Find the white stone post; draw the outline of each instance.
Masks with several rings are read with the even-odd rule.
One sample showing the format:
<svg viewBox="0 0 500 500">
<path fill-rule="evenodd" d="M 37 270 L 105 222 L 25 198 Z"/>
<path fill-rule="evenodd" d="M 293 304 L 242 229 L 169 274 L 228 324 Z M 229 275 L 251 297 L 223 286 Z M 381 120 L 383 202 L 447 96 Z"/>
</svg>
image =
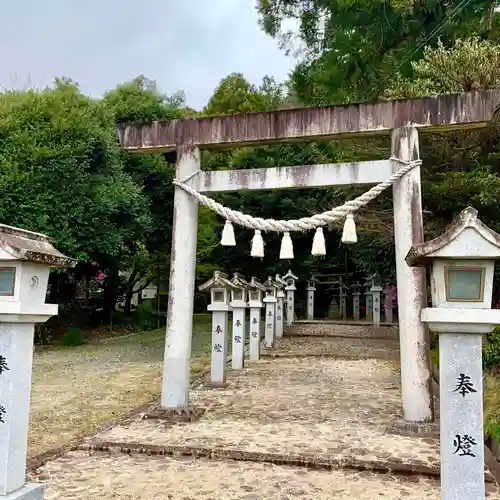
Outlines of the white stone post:
<svg viewBox="0 0 500 500">
<path fill-rule="evenodd" d="M 166 335 L 161 398 L 161 409 L 182 409 L 188 407 L 189 400 L 190 366 L 195 278 L 197 236 L 198 214 L 198 203 L 195 198 L 191 196 L 178 187 L 174 187 L 174 199 L 168 309 L 167 310 Z M 177 148 L 177 158 L 176 179 L 185 179 L 200 169 L 200 154 L 199 149 L 193 146 L 184 145 Z"/>
<path fill-rule="evenodd" d="M 258 302 L 254 303 L 250 302 L 250 330 L 249 353 L 249 357 L 251 361 L 258 361 L 260 358 L 260 348 L 261 326 L 261 313 L 262 303 Z"/>
<path fill-rule="evenodd" d="M 232 369 L 244 369 L 244 350 L 246 330 L 246 317 L 245 319 L 246 306 L 236 306 L 233 301 L 231 305 L 233 309 L 232 336 Z"/>
<path fill-rule="evenodd" d="M 375 285 L 371 287 L 371 290 L 373 299 L 373 325 L 376 327 L 380 327 L 381 317 L 381 295 L 382 287 Z"/>
<path fill-rule="evenodd" d="M 355 291 L 352 293 L 353 299 L 353 316 L 354 320 L 359 320 L 360 318 L 360 297 L 361 293 L 359 291 Z"/>
<path fill-rule="evenodd" d="M 261 322 L 261 310 L 263 306 L 262 297 L 263 293 L 267 289 L 262 285 L 252 276 L 250 283 L 249 301 L 248 306 L 250 310 L 250 329 L 249 352 L 249 357 L 251 361 L 258 361 L 260 358 Z"/>
<path fill-rule="evenodd" d="M 214 271 L 213 277 L 198 287 L 200 291 L 210 291 L 211 295 L 211 302 L 207 307 L 207 311 L 212 312 L 212 334 L 211 365 L 211 386 L 216 387 L 221 387 L 225 386 L 226 380 L 226 369 L 228 350 L 228 314 L 231 309 L 229 302 L 229 293 L 234 287 L 232 283 L 227 279 L 227 274 L 218 271 Z"/>
<path fill-rule="evenodd" d="M 0 480 L 0 499 L 11 500 L 44 500 L 43 485 L 26 483 L 26 468 L 31 389 L 34 329 L 35 323 L 43 323 L 58 313 L 58 306 L 45 303 L 50 267 L 73 267 L 77 262 L 63 256 L 50 243 L 46 236 L 1 225 L 0 230 Z M 8 245 L 1 242 L 4 236 L 8 237 Z M 30 255 L 30 260 L 23 260 L 26 254 Z"/>
<path fill-rule="evenodd" d="M 286 322 L 287 326 L 292 326 L 295 320 L 295 294 L 296 288 L 295 283 L 298 278 L 289 270 L 283 277 L 286 283 L 285 290 L 286 295 L 285 300 L 286 304 L 283 306 L 286 310 Z"/>
<path fill-rule="evenodd" d="M 307 295 L 307 319 L 310 320 L 314 320 L 314 301 L 316 288 L 313 280 L 310 280 L 306 289 Z"/>
<path fill-rule="evenodd" d="M 368 322 L 373 320 L 373 295 L 370 288 L 366 287 L 364 295 L 365 295 L 365 318 Z"/>
<path fill-rule="evenodd" d="M 468 333 L 439 333 L 440 379 L 440 411 L 441 495 L 441 500 L 461 500 L 465 498 L 484 500 L 485 496 L 484 474 L 483 411 L 482 334 Z"/>
<path fill-rule="evenodd" d="M 296 287 L 287 286 L 285 289 L 286 291 L 286 318 L 287 326 L 292 326 L 294 322 L 295 316 L 295 295 Z"/>
<path fill-rule="evenodd" d="M 276 316 L 276 338 L 282 338 L 284 330 L 284 303 L 285 293 L 281 288 L 277 292 Z"/>
<path fill-rule="evenodd" d="M 249 284 L 245 281 L 244 277 L 235 272 L 231 281 L 235 289 L 231 290 L 232 300 L 230 303 L 233 311 L 232 332 L 232 368 L 238 370 L 244 368 L 244 354 L 246 335 L 246 309 L 248 304 L 247 300 L 247 296 Z"/>
<path fill-rule="evenodd" d="M 428 334 L 426 326 L 421 322 L 420 311 L 427 304 L 425 269 L 407 266 L 405 258 L 412 245 L 416 245 L 423 242 L 423 229 L 421 195 L 420 167 L 416 166 L 393 185 L 395 250 L 397 277 L 398 308 L 400 347 L 402 396 L 404 417 L 406 421 L 419 422 L 432 421 L 434 417 L 433 413 Z M 403 127 L 392 131 L 391 155 L 404 161 L 419 160 L 418 130 L 413 127 Z M 401 164 L 394 162 L 394 172 L 401 168 Z"/>
<path fill-rule="evenodd" d="M 384 297 L 384 310 L 385 320 L 388 324 L 393 322 L 393 310 L 394 292 L 394 288 L 392 285 L 388 285 L 383 289 Z"/>
<path fill-rule="evenodd" d="M 274 348 L 275 344 L 275 310 L 277 302 L 277 298 L 266 296 L 263 300 L 265 304 L 265 333 L 264 346 L 269 349 Z"/>
<path fill-rule="evenodd" d="M 343 320 L 347 320 L 347 292 L 343 285 L 340 285 L 339 291 L 340 297 L 340 302 L 341 316 Z"/>
<path fill-rule="evenodd" d="M 226 372 L 228 349 L 228 310 L 230 306 L 225 304 L 217 305 L 213 304 L 214 309 L 210 309 L 210 305 L 208 311 L 212 310 L 212 343 L 211 366 L 211 385 L 214 387 L 223 387 L 226 383 Z"/>
</svg>

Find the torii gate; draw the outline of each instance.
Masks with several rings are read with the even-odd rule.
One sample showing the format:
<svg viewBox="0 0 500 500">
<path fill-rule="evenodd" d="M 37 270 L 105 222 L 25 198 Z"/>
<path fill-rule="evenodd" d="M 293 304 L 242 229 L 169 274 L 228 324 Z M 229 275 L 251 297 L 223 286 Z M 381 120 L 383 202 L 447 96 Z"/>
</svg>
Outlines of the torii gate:
<svg viewBox="0 0 500 500">
<path fill-rule="evenodd" d="M 183 180 L 197 191 L 203 192 L 322 187 L 355 184 L 375 184 L 384 181 L 401 166 L 390 160 L 227 171 L 200 171 L 200 149 L 221 149 L 298 141 L 311 141 L 349 135 L 391 135 L 391 156 L 407 161 L 419 159 L 418 130 L 429 131 L 483 127 L 492 118 L 500 99 L 500 89 L 417 99 L 365 104 L 282 110 L 271 112 L 160 121 L 151 123 L 120 124 L 117 129 L 122 149 L 136 153 L 177 151 L 176 179 Z M 433 413 L 427 332 L 420 318 L 420 309 L 427 304 L 424 269 L 408 267 L 404 259 L 411 246 L 423 242 L 420 167 L 415 167 L 393 185 L 394 220 L 401 361 L 402 396 L 405 421 L 421 422 L 433 420 Z M 176 410 L 188 408 L 193 307 L 195 279 L 198 201 L 181 189 L 175 187 L 171 266 L 161 404 L 162 408 Z"/>
</svg>

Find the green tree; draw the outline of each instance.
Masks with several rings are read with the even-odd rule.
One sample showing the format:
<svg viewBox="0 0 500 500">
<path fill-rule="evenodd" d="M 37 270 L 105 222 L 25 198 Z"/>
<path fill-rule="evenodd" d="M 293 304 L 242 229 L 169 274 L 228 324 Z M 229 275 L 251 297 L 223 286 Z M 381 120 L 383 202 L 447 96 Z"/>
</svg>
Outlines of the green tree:
<svg viewBox="0 0 500 500">
<path fill-rule="evenodd" d="M 494 10 L 500 3 L 493 0 L 259 0 L 258 6 L 264 31 L 278 39 L 286 48 L 297 47 L 302 58 L 292 74 L 292 84 L 302 103 L 316 105 L 343 103 L 376 98 L 396 70 L 406 76 L 411 76 L 411 62 L 421 58 L 423 49 L 428 45 L 435 46 L 439 36 L 447 47 L 457 39 L 476 34 L 483 38 L 498 39 L 499 31 L 499 14 Z M 298 27 L 294 30 L 285 29 L 293 20 Z"/>
</svg>

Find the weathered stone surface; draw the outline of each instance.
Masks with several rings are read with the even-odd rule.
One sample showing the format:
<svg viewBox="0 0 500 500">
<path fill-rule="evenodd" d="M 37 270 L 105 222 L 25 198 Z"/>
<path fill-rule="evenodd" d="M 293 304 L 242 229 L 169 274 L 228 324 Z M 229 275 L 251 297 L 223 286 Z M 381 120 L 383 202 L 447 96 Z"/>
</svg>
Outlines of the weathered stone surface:
<svg viewBox="0 0 500 500">
<path fill-rule="evenodd" d="M 148 123 L 123 123 L 118 126 L 117 131 L 122 148 L 132 152 L 161 151 L 171 151 L 181 144 L 199 145 L 200 149 L 229 148 L 255 144 L 315 140 L 319 138 L 327 139 L 339 134 L 369 134 L 386 135 L 393 129 L 411 124 L 429 130 L 447 130 L 456 127 L 462 128 L 483 126 L 492 119 L 499 100 L 499 91 L 495 89 L 398 101 L 355 104 L 344 106 L 314 107 L 256 113 L 159 121 Z"/>
<path fill-rule="evenodd" d="M 181 460 L 169 457 L 149 457 L 145 455 L 111 455 L 104 453 L 89 454 L 82 452 L 73 452 L 46 465 L 34 477 L 47 485 L 45 500 L 88 500 L 115 499 L 126 500 L 139 499 L 178 500 L 182 499 L 225 500 L 296 499 L 313 500 L 376 500 L 380 499 L 397 500 L 405 498 L 417 500 L 439 500 L 439 483 L 433 479 L 395 477 L 391 475 L 374 474 L 369 472 L 359 473 L 338 470 L 322 471 L 272 465 L 230 461 L 211 461 L 204 459 L 189 459 Z"/>
</svg>

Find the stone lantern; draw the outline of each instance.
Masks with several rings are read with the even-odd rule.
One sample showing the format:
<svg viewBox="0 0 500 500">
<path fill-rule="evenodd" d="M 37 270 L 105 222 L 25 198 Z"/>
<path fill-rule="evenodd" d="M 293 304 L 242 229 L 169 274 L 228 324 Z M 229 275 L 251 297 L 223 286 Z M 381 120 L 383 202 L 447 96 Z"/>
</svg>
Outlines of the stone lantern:
<svg viewBox="0 0 500 500">
<path fill-rule="evenodd" d="M 496 324 L 500 324 L 500 310 L 491 310 L 494 267 L 494 260 L 500 258 L 500 235 L 491 230 L 477 218 L 477 210 L 468 206 L 446 232 L 433 240 L 412 247 L 406 257 L 408 266 L 429 266 L 431 274 L 432 307 L 421 310 L 421 319 L 433 331 L 439 334 L 441 476 L 441 499 L 446 500 L 458 500 L 464 497 L 485 500 L 484 481 L 482 335 L 491 332 Z M 402 366 L 405 361 L 402 352 Z"/>
<path fill-rule="evenodd" d="M 44 498 L 42 486 L 37 484 L 26 484 L 26 467 L 34 334 L 35 323 L 45 323 L 49 318 L 58 314 L 58 305 L 45 303 L 50 267 L 74 267 L 78 262 L 65 256 L 55 249 L 48 236 L 0 224 L 0 480 L 0 498 L 7 498 L 11 500 L 40 500 Z"/>
<path fill-rule="evenodd" d="M 314 305 L 316 286 L 316 281 L 312 276 L 311 279 L 307 281 L 306 291 L 307 293 L 307 319 L 312 321 L 314 318 Z"/>
<path fill-rule="evenodd" d="M 228 324 L 228 313 L 231 309 L 230 303 L 230 293 L 235 287 L 228 278 L 227 274 L 220 271 L 214 271 L 213 277 L 198 287 L 200 291 L 210 291 L 211 298 L 211 302 L 206 309 L 212 313 L 212 337 L 211 360 L 211 385 L 215 387 L 220 387 L 225 385 L 226 381 L 226 371 Z"/>
<path fill-rule="evenodd" d="M 248 303 L 248 295 L 250 284 L 238 273 L 234 273 L 231 281 L 234 287 L 231 291 L 231 300 L 230 304 L 233 311 L 232 338 L 232 369 L 244 369 L 244 350 L 246 334 L 246 310 Z"/>
<path fill-rule="evenodd" d="M 280 286 L 274 281 L 272 277 L 270 277 L 264 282 L 264 286 L 266 289 L 265 296 L 263 300 L 265 304 L 265 335 L 264 344 L 267 349 L 274 348 L 275 342 L 275 328 L 276 306 L 278 302 L 277 295 L 278 289 Z"/>
<path fill-rule="evenodd" d="M 296 281 L 299 279 L 289 270 L 282 278 L 286 283 L 285 289 L 286 295 L 286 318 L 287 326 L 293 325 L 295 317 L 295 301 Z"/>
<path fill-rule="evenodd" d="M 250 281 L 249 301 L 248 304 L 250 311 L 250 335 L 249 356 L 251 361 L 256 361 L 260 359 L 260 349 L 261 327 L 261 309 L 263 306 L 263 295 L 266 290 L 264 286 L 257 281 L 255 277 L 252 277 Z"/>
</svg>

